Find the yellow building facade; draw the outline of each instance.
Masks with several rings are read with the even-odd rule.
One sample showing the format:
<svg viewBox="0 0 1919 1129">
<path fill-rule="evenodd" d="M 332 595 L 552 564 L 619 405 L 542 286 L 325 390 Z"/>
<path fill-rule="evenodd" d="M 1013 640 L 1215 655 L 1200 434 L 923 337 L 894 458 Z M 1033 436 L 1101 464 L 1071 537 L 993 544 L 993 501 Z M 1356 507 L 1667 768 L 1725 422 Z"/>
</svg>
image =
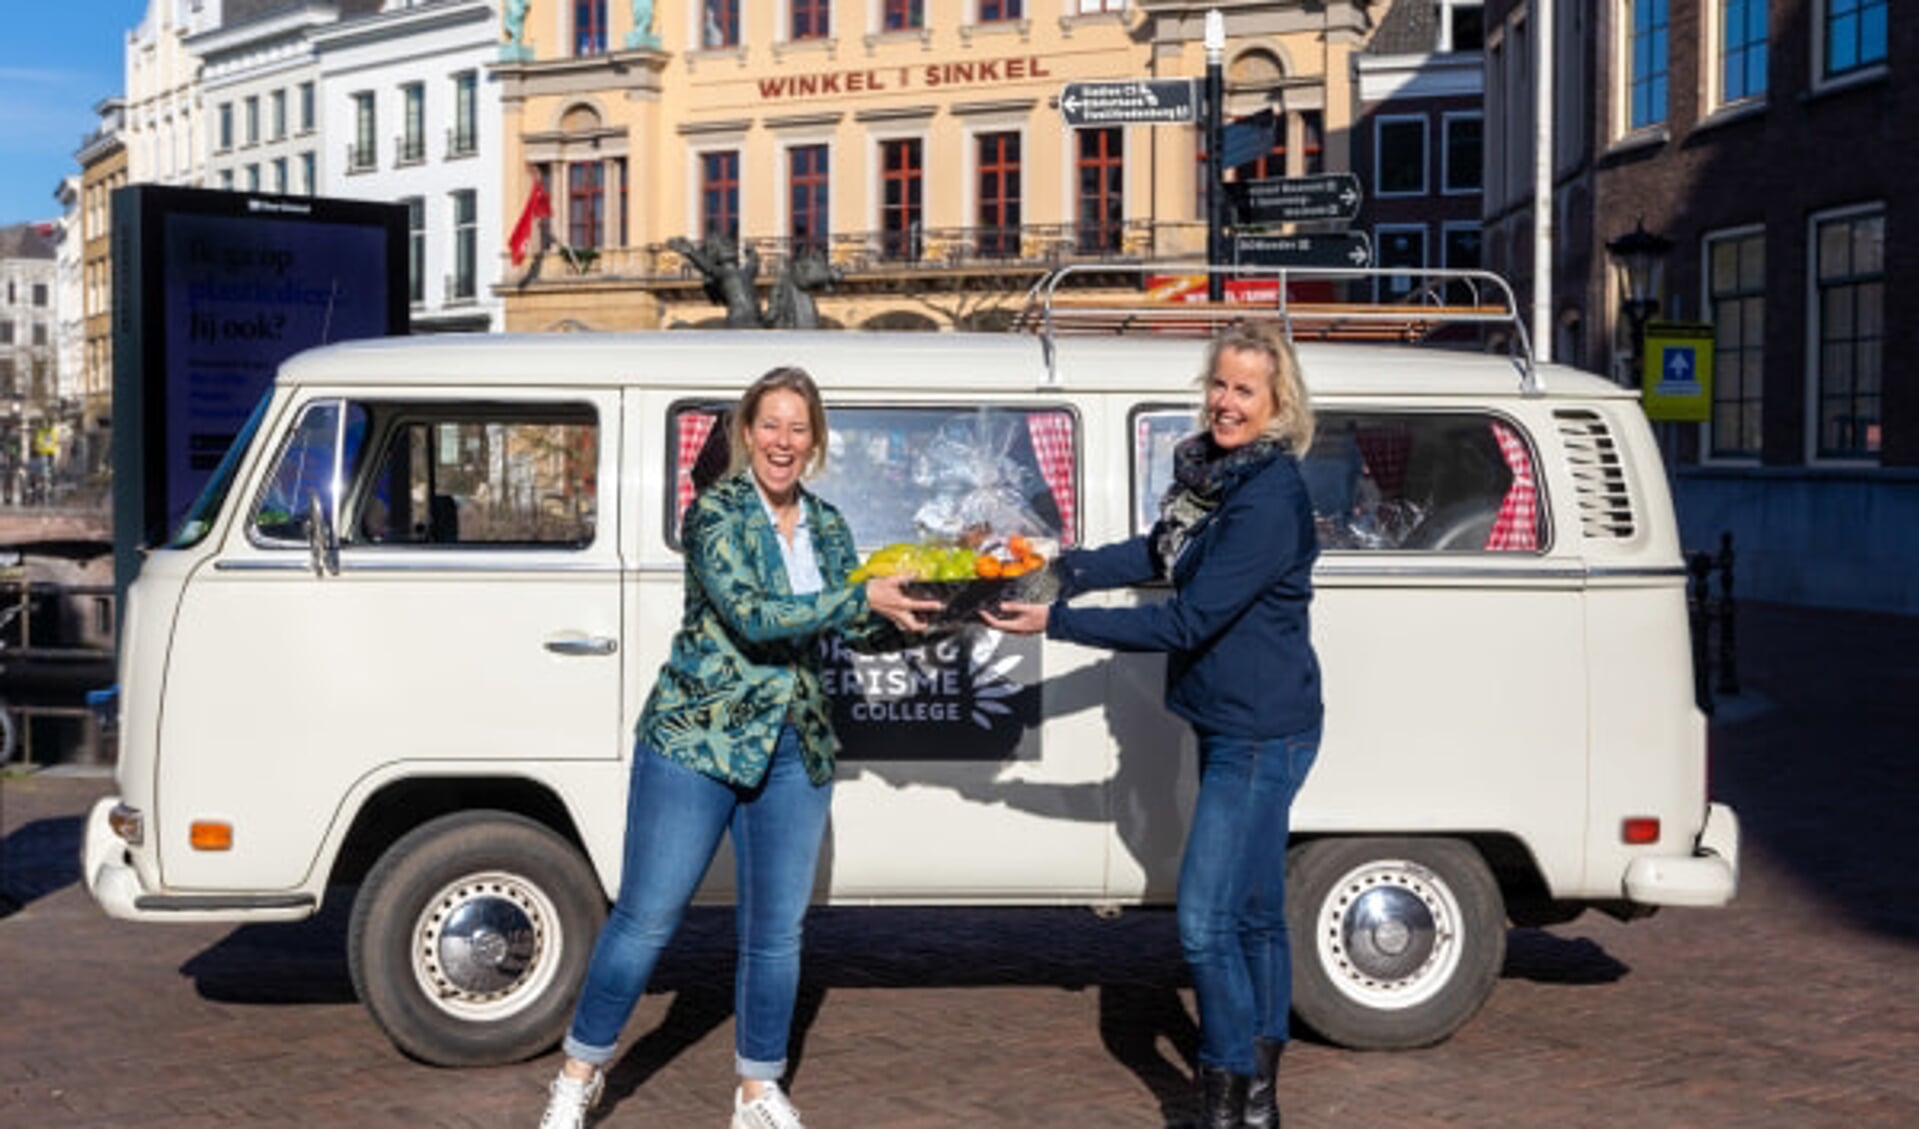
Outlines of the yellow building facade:
<svg viewBox="0 0 1919 1129">
<path fill-rule="evenodd" d="M 76 156 L 82 167 L 80 209 L 82 245 L 83 361 L 80 381 L 82 462 L 90 473 L 103 469 L 109 458 L 108 442 L 111 426 L 113 355 L 112 309 L 113 299 L 111 193 L 129 182 L 129 156 L 120 136 L 121 108 L 117 99 L 109 99 L 96 108 L 101 117 L 101 127 L 86 138 Z"/>
<path fill-rule="evenodd" d="M 717 324 L 726 317 L 675 240 L 723 236 L 753 265 L 761 295 L 789 262 L 810 251 L 833 265 L 838 279 L 817 301 L 825 325 L 939 329 L 1001 324 L 1035 280 L 1060 264 L 1203 261 L 1205 248 L 1200 129 L 1195 125 L 1067 127 L 1060 104 L 1066 83 L 1192 78 L 1196 103 L 1206 69 L 1202 25 L 1209 6 L 1225 15 L 1228 117 L 1274 111 L 1278 143 L 1245 176 L 1345 170 L 1353 104 L 1349 57 L 1363 46 L 1381 3 L 1337 0 L 1197 4 L 1147 0 L 518 0 L 506 4 L 501 61 L 494 69 L 505 113 L 505 231 L 513 231 L 539 181 L 552 215 L 532 228 L 523 260 L 501 271 L 508 330 L 627 329 Z"/>
</svg>

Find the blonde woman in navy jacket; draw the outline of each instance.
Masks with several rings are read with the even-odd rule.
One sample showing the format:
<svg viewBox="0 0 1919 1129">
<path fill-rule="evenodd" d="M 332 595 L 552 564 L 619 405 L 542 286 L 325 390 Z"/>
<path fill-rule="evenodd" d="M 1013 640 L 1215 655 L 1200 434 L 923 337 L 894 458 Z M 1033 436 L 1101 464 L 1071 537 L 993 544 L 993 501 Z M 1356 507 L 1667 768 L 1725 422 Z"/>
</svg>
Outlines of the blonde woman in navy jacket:
<svg viewBox="0 0 1919 1129">
<path fill-rule="evenodd" d="M 1291 345 L 1266 324 L 1228 328 L 1212 342 L 1202 374 L 1204 429 L 1175 448 L 1175 476 L 1152 532 L 1125 542 L 1061 555 L 1061 596 L 1053 605 L 1009 604 L 984 619 L 994 627 L 1111 649 L 1167 653 L 1166 706 L 1194 726 L 1199 742 L 1201 784 L 1179 878 L 1177 922 L 1199 1005 L 1201 1036 L 1199 1081 L 1204 1129 L 1277 1126 L 1279 1119 L 1274 1087 L 1278 1056 L 1288 1036 L 1291 970 L 1284 887 L 1290 804 L 1317 754 L 1322 714 L 1318 664 L 1308 636 L 1311 571 L 1317 551 L 1313 512 L 1297 460 L 1310 448 L 1314 417 Z M 1171 599 L 1127 608 L 1079 608 L 1067 604 L 1074 593 L 1170 580 Z"/>
<path fill-rule="evenodd" d="M 941 605 L 904 596 L 901 577 L 846 584 L 857 562 L 853 538 L 839 512 L 804 489 L 800 479 L 824 465 L 827 420 L 815 384 L 800 368 L 771 371 L 748 388 L 732 418 L 730 472 L 695 498 L 682 523 L 687 578 L 683 622 L 641 715 L 632 773 L 620 894 L 595 947 L 564 1050 L 568 1058 L 552 1084 L 542 1129 L 577 1129 L 597 1099 L 619 1035 L 725 833 L 733 837 L 737 874 L 736 1069 L 733 1129 L 803 1129 L 797 1112 L 781 1090 L 799 971 L 800 935 L 828 810 L 837 744 L 820 678 L 818 639 L 832 632 L 863 648 L 925 628 L 919 616 Z"/>
</svg>

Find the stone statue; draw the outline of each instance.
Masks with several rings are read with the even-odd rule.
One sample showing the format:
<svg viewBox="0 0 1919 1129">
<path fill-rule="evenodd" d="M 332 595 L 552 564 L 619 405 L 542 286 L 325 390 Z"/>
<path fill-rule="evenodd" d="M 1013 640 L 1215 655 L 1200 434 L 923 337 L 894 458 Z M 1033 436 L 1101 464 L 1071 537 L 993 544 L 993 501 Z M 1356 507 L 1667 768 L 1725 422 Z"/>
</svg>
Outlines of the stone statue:
<svg viewBox="0 0 1919 1129">
<path fill-rule="evenodd" d="M 841 272 L 816 252 L 805 252 L 788 259 L 769 297 L 762 321 L 767 328 L 819 329 L 818 307 L 810 292 L 828 287 L 841 281 Z"/>
<path fill-rule="evenodd" d="M 761 328 L 763 324 L 754 283 L 758 273 L 759 263 L 757 252 L 749 248 L 741 263 L 732 241 L 723 237 L 709 236 L 696 246 L 684 238 L 675 237 L 667 241 L 667 246 L 688 260 L 703 276 L 705 293 L 712 302 L 727 308 L 727 328 Z"/>
<path fill-rule="evenodd" d="M 660 38 L 652 32 L 654 8 L 653 0 L 631 0 L 632 27 L 625 39 L 625 46 L 630 49 L 641 48 L 658 50 L 661 46 Z"/>
<path fill-rule="evenodd" d="M 530 60 L 531 52 L 524 40 L 526 19 L 531 0 L 506 0 L 503 21 L 508 40 L 500 49 L 500 57 L 502 61 L 516 62 Z"/>
</svg>

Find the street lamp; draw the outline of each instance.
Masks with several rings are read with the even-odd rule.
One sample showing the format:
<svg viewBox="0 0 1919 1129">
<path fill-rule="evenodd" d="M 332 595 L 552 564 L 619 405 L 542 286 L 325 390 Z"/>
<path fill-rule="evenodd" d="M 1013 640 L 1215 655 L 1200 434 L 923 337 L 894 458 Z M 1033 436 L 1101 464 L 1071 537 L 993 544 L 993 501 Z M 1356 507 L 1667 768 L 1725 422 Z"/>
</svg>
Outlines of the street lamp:
<svg viewBox="0 0 1919 1129">
<path fill-rule="evenodd" d="M 1218 9 L 1211 9 L 1205 14 L 1203 40 L 1206 61 L 1205 90 L 1206 113 L 1205 140 L 1207 155 L 1208 250 L 1208 300 L 1212 303 L 1222 302 L 1224 295 L 1224 277 L 1218 270 L 1226 258 L 1224 237 L 1225 205 L 1223 186 L 1223 159 L 1224 104 L 1223 63 L 1226 40 L 1224 17 Z"/>
<path fill-rule="evenodd" d="M 1665 259 L 1672 247 L 1671 240 L 1645 230 L 1642 217 L 1631 232 L 1608 241 L 1605 246 L 1608 253 L 1625 273 L 1625 294 L 1622 300 L 1622 307 L 1630 325 L 1634 376 L 1638 378 L 1643 360 L 1643 333 L 1645 325 L 1658 310 L 1658 297 Z"/>
</svg>

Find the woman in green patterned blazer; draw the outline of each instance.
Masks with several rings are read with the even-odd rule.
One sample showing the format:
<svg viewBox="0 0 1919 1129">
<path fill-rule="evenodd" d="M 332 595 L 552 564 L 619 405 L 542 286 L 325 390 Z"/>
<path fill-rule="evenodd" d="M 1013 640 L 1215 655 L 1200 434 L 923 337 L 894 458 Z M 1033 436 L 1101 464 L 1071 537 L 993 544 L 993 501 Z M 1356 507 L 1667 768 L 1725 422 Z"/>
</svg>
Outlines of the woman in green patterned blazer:
<svg viewBox="0 0 1919 1129">
<path fill-rule="evenodd" d="M 838 511 L 802 488 L 801 476 L 821 469 L 825 454 L 826 416 L 813 380 L 799 368 L 779 368 L 752 384 L 732 417 L 730 472 L 697 497 L 682 521 L 687 587 L 683 623 L 642 714 L 633 762 L 621 891 L 597 944 L 565 1048 L 567 1060 L 552 1086 L 542 1127 L 579 1126 L 602 1088 L 602 1069 L 724 833 L 733 835 L 737 872 L 736 1066 L 734 1129 L 802 1129 L 798 1114 L 780 1089 L 798 980 L 800 935 L 828 810 L 837 742 L 820 678 L 818 639 L 831 632 L 863 645 L 926 628 L 921 616 L 940 604 L 906 597 L 901 576 L 847 585 L 858 559 L 851 533 Z"/>
</svg>

